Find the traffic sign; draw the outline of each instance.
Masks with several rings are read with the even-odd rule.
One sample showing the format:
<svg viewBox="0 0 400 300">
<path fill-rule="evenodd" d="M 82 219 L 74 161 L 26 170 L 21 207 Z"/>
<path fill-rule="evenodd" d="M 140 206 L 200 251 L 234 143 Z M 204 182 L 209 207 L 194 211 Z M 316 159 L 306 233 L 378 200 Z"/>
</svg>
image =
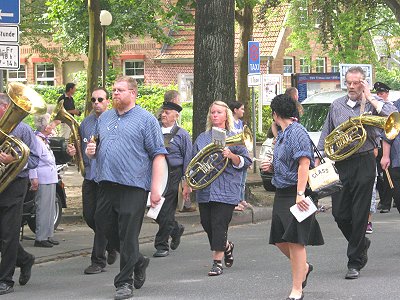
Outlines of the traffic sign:
<svg viewBox="0 0 400 300">
<path fill-rule="evenodd" d="M 8 69 L 15 70 L 19 69 L 20 65 L 19 64 L 20 61 L 19 56 L 19 45 L 15 44 L 0 44 L 0 69 Z"/>
<path fill-rule="evenodd" d="M 248 44 L 248 72 L 249 74 L 256 73 L 261 73 L 260 70 L 260 57 L 259 42 L 255 41 L 249 41 Z"/>
<path fill-rule="evenodd" d="M 18 43 L 19 39 L 19 26 L 8 26 L 0 25 L 0 43 Z"/>
<path fill-rule="evenodd" d="M 19 24 L 20 22 L 20 0 L 6 0 L 0 2 L 0 23 L 15 24 Z"/>
<path fill-rule="evenodd" d="M 260 86 L 261 84 L 261 74 L 248 74 L 248 87 Z"/>
</svg>

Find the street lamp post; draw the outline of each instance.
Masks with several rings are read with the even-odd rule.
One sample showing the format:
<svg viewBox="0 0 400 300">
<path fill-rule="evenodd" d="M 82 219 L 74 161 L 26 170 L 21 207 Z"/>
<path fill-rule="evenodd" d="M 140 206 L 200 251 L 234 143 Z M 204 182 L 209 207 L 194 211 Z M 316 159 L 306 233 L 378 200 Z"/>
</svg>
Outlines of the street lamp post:
<svg viewBox="0 0 400 300">
<path fill-rule="evenodd" d="M 100 21 L 102 29 L 102 85 L 105 89 L 106 83 L 106 68 L 107 64 L 106 45 L 106 26 L 110 25 L 112 21 L 112 16 L 110 12 L 106 10 L 101 10 L 100 15 Z"/>
</svg>

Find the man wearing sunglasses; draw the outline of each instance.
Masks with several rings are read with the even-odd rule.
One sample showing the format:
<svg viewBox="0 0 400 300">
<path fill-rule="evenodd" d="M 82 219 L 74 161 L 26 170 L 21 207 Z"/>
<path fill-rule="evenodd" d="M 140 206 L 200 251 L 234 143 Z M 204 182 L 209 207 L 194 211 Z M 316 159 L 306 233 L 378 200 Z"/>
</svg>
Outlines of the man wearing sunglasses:
<svg viewBox="0 0 400 300">
<path fill-rule="evenodd" d="M 92 107 L 92 112 L 82 122 L 80 126 L 81 143 L 84 163 L 86 172 L 82 187 L 83 216 L 87 224 L 95 232 L 91 258 L 91 264 L 84 271 L 85 274 L 97 274 L 103 272 L 107 263 L 111 265 L 115 262 L 117 255 L 117 251 L 110 246 L 104 234 L 99 230 L 94 218 L 96 210 L 98 197 L 98 184 L 95 180 L 96 166 L 96 161 L 88 158 L 85 153 L 87 143 L 88 143 L 93 135 L 99 116 L 108 109 L 109 102 L 108 98 L 108 94 L 106 90 L 102 88 L 96 88 L 93 92 L 91 97 Z M 108 254 L 106 259 L 106 249 Z"/>
</svg>

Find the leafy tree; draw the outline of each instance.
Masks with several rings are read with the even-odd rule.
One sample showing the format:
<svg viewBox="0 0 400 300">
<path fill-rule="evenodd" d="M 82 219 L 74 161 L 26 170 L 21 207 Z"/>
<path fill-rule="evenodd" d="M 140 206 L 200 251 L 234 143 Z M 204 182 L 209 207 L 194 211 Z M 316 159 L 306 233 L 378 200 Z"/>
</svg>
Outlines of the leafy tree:
<svg viewBox="0 0 400 300">
<path fill-rule="evenodd" d="M 235 100 L 234 54 L 234 21 L 235 0 L 228 0 L 224 1 L 216 0 L 197 0 L 196 9 L 194 63 L 193 121 L 193 139 L 197 138 L 198 135 L 205 130 L 207 112 L 209 107 L 212 102 L 217 100 L 228 102 Z"/>
</svg>

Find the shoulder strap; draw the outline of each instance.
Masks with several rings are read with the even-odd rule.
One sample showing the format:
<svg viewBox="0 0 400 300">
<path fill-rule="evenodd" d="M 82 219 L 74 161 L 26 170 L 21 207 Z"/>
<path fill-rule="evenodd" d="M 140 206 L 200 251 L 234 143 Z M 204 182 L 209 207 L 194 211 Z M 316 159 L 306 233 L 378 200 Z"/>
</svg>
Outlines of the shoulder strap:
<svg viewBox="0 0 400 300">
<path fill-rule="evenodd" d="M 176 134 L 179 130 L 181 128 L 177 125 L 173 127 L 172 131 L 168 134 L 164 134 L 164 146 L 167 147 L 168 147 L 170 142 L 172 139 Z"/>
<path fill-rule="evenodd" d="M 317 156 L 320 160 L 321 163 L 325 163 L 325 161 L 320 152 L 313 142 L 311 138 L 310 139 L 311 143 L 313 147 L 314 151 L 317 155 Z"/>
</svg>

